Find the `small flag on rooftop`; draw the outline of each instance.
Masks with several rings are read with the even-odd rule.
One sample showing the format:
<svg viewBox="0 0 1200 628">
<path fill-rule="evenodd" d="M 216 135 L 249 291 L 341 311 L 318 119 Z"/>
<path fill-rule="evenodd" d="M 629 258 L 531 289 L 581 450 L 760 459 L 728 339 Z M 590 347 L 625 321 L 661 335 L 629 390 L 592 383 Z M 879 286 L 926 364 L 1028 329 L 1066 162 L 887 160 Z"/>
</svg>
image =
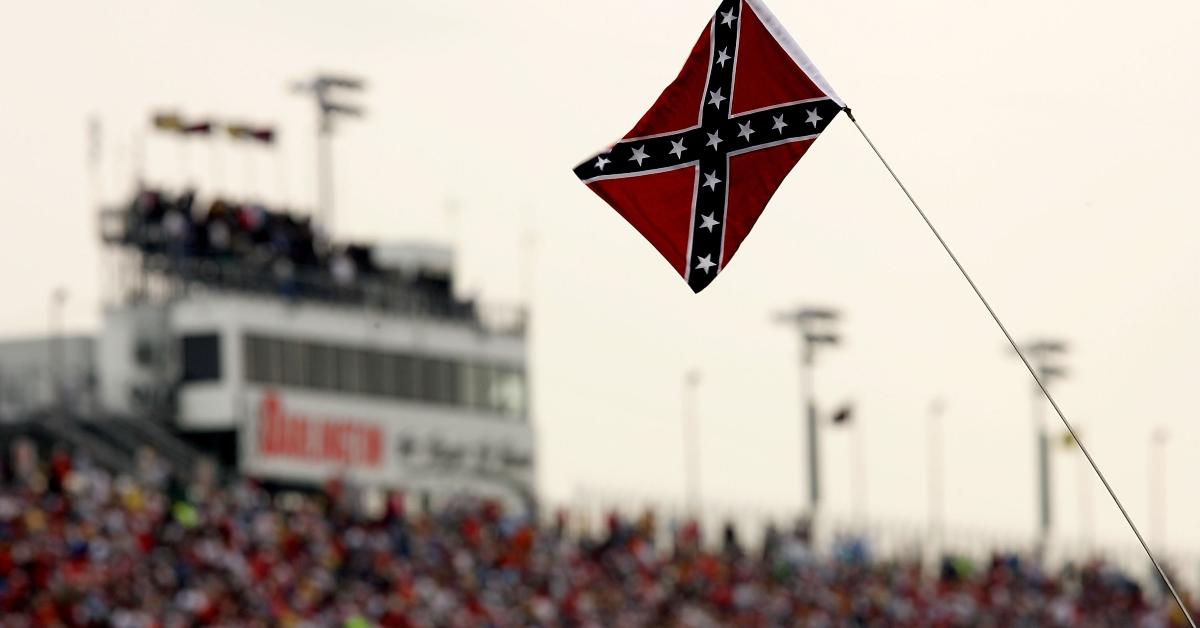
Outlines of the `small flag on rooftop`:
<svg viewBox="0 0 1200 628">
<path fill-rule="evenodd" d="M 696 293 L 706 288 L 733 258 L 782 181 L 845 104 L 761 0 L 724 0 L 685 62 L 683 70 L 624 139 L 574 168 L 577 176 L 636 228 L 668 261 Z"/>
<path fill-rule="evenodd" d="M 213 124 L 208 121 L 201 121 L 188 124 L 181 129 L 181 132 L 188 135 L 209 135 L 212 131 Z"/>
<path fill-rule="evenodd" d="M 854 406 L 848 403 L 847 404 L 837 409 L 831 417 L 831 422 L 836 426 L 841 426 L 850 424 L 854 418 Z"/>
<path fill-rule="evenodd" d="M 168 112 L 166 113 L 155 113 L 152 119 L 153 126 L 158 130 L 180 132 L 185 128 L 185 123 L 178 114 Z"/>
<path fill-rule="evenodd" d="M 274 143 L 275 135 L 274 129 L 267 127 L 257 127 L 241 124 L 231 124 L 225 127 L 230 137 L 240 140 L 252 140 L 267 144 Z"/>
</svg>

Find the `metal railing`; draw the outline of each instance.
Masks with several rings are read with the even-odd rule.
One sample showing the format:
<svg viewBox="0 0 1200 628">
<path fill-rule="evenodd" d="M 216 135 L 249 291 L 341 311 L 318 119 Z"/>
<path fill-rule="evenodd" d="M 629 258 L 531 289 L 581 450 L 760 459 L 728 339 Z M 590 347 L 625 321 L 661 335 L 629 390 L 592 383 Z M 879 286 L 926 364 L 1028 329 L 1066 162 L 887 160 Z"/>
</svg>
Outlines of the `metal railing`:
<svg viewBox="0 0 1200 628">
<path fill-rule="evenodd" d="M 99 437 L 86 431 L 72 419 L 61 417 L 48 416 L 35 419 L 37 427 L 57 441 L 65 443 L 78 450 L 86 452 L 94 460 L 102 466 L 116 471 L 129 472 L 135 468 L 135 461 L 133 456 L 107 443 Z"/>
</svg>

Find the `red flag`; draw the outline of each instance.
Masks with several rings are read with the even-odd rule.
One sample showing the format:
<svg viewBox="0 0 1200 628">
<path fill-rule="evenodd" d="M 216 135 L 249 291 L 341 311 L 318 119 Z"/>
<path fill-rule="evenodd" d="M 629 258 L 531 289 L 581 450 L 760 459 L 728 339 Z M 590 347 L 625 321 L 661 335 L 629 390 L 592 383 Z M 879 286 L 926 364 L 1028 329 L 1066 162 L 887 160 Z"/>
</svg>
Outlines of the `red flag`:
<svg viewBox="0 0 1200 628">
<path fill-rule="evenodd" d="M 622 141 L 575 167 L 575 174 L 637 229 L 668 261 L 696 293 L 704 289 L 727 266 L 782 181 L 832 119 L 844 108 L 844 103 L 761 0 L 724 0 L 689 56 L 680 74 Z"/>
<path fill-rule="evenodd" d="M 203 121 L 187 125 L 181 130 L 182 133 L 187 134 L 194 134 L 209 135 L 212 130 L 212 123 L 207 121 Z"/>
<path fill-rule="evenodd" d="M 274 130 L 270 128 L 260 128 L 252 131 L 251 136 L 256 140 L 262 143 L 269 144 L 274 143 Z"/>
<path fill-rule="evenodd" d="M 254 127 L 246 125 L 236 124 L 227 125 L 227 131 L 232 138 L 244 140 L 254 140 L 266 144 L 272 144 L 274 141 L 274 130 L 269 127 Z"/>
</svg>

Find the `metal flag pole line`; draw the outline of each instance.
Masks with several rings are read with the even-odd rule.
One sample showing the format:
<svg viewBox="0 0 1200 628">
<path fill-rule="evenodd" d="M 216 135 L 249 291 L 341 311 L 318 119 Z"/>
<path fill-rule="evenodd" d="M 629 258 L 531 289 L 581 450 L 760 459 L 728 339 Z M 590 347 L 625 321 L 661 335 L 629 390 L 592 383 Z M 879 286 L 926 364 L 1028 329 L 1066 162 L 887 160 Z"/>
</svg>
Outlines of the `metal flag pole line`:
<svg viewBox="0 0 1200 628">
<path fill-rule="evenodd" d="M 844 111 L 900 188 L 961 273 L 1022 361 L 1037 385 L 1045 396 L 1103 484 L 1160 576 L 1164 582 L 1192 628 L 1196 628 L 1196 624 L 1174 585 L 1162 567 L 1119 498 L 1085 445 L 1027 357 L 969 274 L 927 215 L 856 119 L 848 106 Z"/>
</svg>

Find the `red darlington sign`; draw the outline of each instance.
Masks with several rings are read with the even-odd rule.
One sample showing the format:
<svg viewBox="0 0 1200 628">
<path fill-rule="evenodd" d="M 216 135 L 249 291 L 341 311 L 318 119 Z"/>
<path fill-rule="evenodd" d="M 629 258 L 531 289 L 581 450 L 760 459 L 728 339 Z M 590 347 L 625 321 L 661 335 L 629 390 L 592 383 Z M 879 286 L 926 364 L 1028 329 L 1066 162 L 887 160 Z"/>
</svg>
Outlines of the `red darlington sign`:
<svg viewBox="0 0 1200 628">
<path fill-rule="evenodd" d="M 258 444 L 259 454 L 264 458 L 282 458 L 299 461 L 365 468 L 374 468 L 383 466 L 385 435 L 380 426 L 350 419 L 289 414 L 275 392 L 269 392 L 264 395 L 260 406 Z"/>
</svg>

